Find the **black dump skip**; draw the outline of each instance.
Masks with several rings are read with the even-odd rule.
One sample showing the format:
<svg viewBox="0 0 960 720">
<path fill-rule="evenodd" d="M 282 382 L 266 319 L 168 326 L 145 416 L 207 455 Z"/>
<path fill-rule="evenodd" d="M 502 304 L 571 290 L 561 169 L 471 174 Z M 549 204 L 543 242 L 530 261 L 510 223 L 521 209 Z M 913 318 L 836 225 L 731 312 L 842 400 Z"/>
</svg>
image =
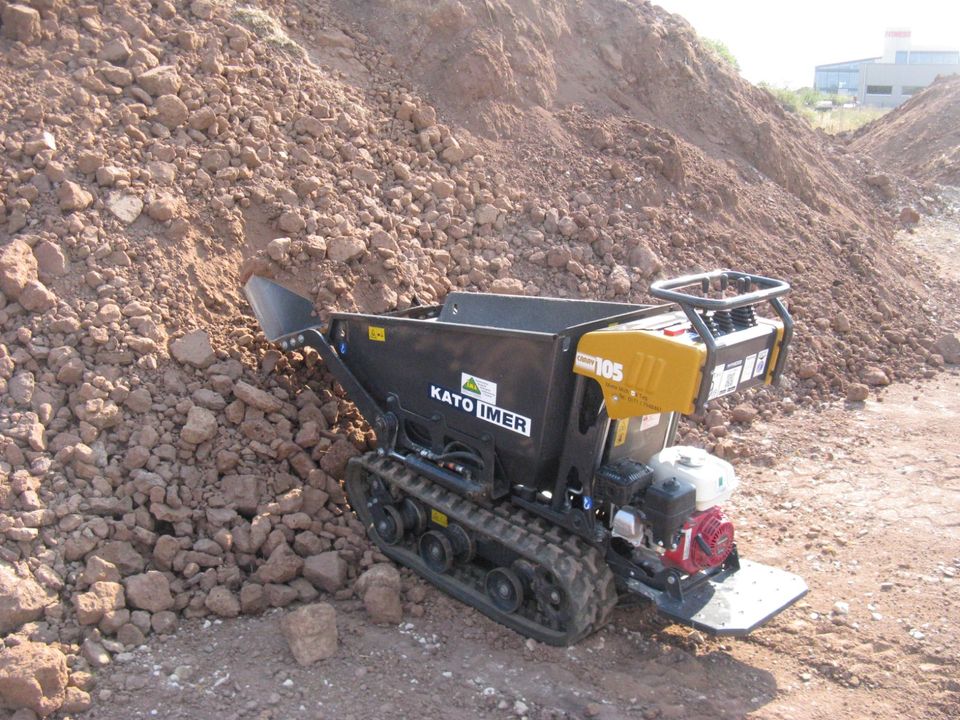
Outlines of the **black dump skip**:
<svg viewBox="0 0 960 720">
<path fill-rule="evenodd" d="M 334 314 L 327 337 L 344 363 L 381 407 L 398 402 L 403 410 L 427 418 L 439 416 L 445 424 L 480 440 L 488 437 L 493 443 L 503 477 L 541 488 L 554 482 L 576 377 L 571 370 L 578 340 L 585 332 L 663 310 L 655 306 L 466 293 L 452 293 L 442 307 L 420 308 L 387 316 Z M 505 482 L 490 493 L 496 497 L 509 490 Z M 417 436 L 417 428 L 408 428 L 410 436 Z"/>
</svg>

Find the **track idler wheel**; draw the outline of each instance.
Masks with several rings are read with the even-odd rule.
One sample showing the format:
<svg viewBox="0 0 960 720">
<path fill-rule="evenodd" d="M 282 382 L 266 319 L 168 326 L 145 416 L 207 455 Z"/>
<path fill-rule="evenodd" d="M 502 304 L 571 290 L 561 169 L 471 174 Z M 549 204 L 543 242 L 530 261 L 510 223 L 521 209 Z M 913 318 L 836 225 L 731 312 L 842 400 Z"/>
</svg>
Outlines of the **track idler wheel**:
<svg viewBox="0 0 960 720">
<path fill-rule="evenodd" d="M 450 540 L 443 532 L 432 530 L 423 534 L 420 538 L 418 544 L 419 555 L 429 569 L 436 573 L 441 574 L 448 572 L 453 566 L 455 554 L 453 546 Z"/>
<path fill-rule="evenodd" d="M 515 572 L 509 569 L 500 567 L 489 571 L 485 578 L 485 591 L 495 606 L 500 610 L 507 613 L 513 613 L 522 605 L 524 597 L 524 590 L 522 582 Z"/>
<path fill-rule="evenodd" d="M 553 574 L 544 568 L 538 567 L 535 572 L 532 584 L 532 590 L 537 600 L 538 606 L 543 615 L 549 619 L 551 623 L 558 627 L 562 627 L 568 619 L 569 611 L 569 602 L 565 592 Z"/>
</svg>

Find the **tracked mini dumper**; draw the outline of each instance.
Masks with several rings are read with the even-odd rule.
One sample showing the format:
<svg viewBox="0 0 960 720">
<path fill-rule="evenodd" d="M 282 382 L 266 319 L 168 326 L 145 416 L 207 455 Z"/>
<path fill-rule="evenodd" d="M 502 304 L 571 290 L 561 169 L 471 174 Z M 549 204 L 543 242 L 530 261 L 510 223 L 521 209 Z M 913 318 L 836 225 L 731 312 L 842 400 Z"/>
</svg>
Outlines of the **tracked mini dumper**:
<svg viewBox="0 0 960 720">
<path fill-rule="evenodd" d="M 252 277 L 244 289 L 267 337 L 286 351 L 314 347 L 377 435 L 377 449 L 349 462 L 345 485 L 350 504 L 381 551 L 455 597 L 524 635 L 558 646 L 574 643 L 601 627 L 618 600 L 647 599 L 669 618 L 715 634 L 746 635 L 807 593 L 799 576 L 738 557 L 733 526 L 720 507 L 739 482 L 731 464 L 694 447 L 672 446 L 680 414 L 701 411 L 709 400 L 750 387 L 777 382 L 783 372 L 793 325 L 781 298 L 790 288 L 782 281 L 730 271 L 715 271 L 653 283 L 650 294 L 671 304 L 647 305 L 456 292 L 441 305 L 416 307 L 384 315 L 336 313 L 322 330 L 308 300 L 264 278 Z"/>
</svg>

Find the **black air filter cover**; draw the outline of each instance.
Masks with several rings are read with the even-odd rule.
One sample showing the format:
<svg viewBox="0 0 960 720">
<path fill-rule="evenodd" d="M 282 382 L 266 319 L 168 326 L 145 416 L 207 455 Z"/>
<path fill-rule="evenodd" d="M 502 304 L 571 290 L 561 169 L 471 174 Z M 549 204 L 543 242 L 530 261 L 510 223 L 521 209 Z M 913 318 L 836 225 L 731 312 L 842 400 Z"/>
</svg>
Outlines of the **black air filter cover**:
<svg viewBox="0 0 960 720">
<path fill-rule="evenodd" d="M 653 470 L 646 465 L 626 458 L 601 466 L 596 473 L 596 481 L 594 493 L 598 501 L 612 503 L 617 506 L 623 506 L 631 504 L 635 497 L 649 487 L 653 479 Z"/>
<path fill-rule="evenodd" d="M 687 481 L 675 478 L 662 478 L 653 482 L 647 490 L 641 508 L 651 526 L 654 540 L 669 548 L 673 545 L 675 536 L 696 508 L 696 491 L 694 486 Z"/>
</svg>

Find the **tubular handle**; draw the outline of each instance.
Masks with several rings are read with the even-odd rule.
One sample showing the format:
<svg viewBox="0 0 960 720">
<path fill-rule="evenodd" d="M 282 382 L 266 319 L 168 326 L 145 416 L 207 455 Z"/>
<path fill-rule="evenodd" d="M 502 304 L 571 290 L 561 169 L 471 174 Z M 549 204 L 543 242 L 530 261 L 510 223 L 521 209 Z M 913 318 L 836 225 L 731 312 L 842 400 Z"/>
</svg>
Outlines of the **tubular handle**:
<svg viewBox="0 0 960 720">
<path fill-rule="evenodd" d="M 768 301 L 786 294 L 790 291 L 790 285 L 781 280 L 729 270 L 716 270 L 707 272 L 692 274 L 670 279 L 661 280 L 650 284 L 650 294 L 658 298 L 703 310 L 730 310 L 764 301 Z M 679 291 L 696 284 L 708 289 L 715 279 L 720 279 L 722 288 L 730 284 L 756 285 L 758 289 L 754 291 L 744 292 L 729 298 L 708 298 Z"/>
</svg>

